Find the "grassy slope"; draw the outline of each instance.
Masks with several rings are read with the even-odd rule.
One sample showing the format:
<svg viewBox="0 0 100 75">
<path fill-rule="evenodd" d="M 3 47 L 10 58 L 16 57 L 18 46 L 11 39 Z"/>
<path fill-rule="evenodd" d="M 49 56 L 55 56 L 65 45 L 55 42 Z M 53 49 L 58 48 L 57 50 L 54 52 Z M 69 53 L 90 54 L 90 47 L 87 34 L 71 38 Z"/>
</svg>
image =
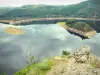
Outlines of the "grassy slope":
<svg viewBox="0 0 100 75">
<path fill-rule="evenodd" d="M 78 22 L 72 25 L 68 24 L 66 25 L 70 27 L 73 28 L 86 32 L 93 31 L 94 29 L 89 25 L 83 22 Z"/>
<path fill-rule="evenodd" d="M 38 63 L 34 63 L 25 68 L 14 74 L 15 75 L 45 75 L 47 71 L 49 71 L 50 70 L 52 65 L 53 65 L 53 60 L 49 59 L 50 60 L 45 60 Z"/>
</svg>

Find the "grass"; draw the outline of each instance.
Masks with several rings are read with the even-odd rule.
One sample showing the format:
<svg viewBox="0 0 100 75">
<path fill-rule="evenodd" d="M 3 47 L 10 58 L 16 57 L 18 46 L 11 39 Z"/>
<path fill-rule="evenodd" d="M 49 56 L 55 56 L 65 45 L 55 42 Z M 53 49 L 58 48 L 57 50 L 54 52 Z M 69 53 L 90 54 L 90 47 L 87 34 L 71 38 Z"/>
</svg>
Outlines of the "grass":
<svg viewBox="0 0 100 75">
<path fill-rule="evenodd" d="M 93 28 L 89 25 L 83 22 L 77 22 L 74 24 L 67 24 L 68 27 L 74 28 L 85 32 L 92 31 L 93 31 Z"/>
<path fill-rule="evenodd" d="M 65 25 L 66 22 L 58 22 L 57 24 L 61 25 Z"/>
<path fill-rule="evenodd" d="M 62 27 L 66 29 L 66 25 L 68 27 L 74 28 L 85 32 L 93 31 L 94 30 L 90 25 L 85 23 L 86 22 L 77 22 L 74 20 L 67 20 L 67 22 L 58 22 L 57 24 L 61 25 Z"/>
<path fill-rule="evenodd" d="M 48 71 L 50 70 L 52 65 L 53 65 L 53 62 L 50 58 L 49 60 L 45 60 L 40 62 L 41 63 L 35 63 L 30 65 L 22 70 L 21 70 L 18 72 L 13 75 L 45 75 L 47 72 Z"/>
<path fill-rule="evenodd" d="M 65 29 L 67 29 L 68 28 L 66 24 L 66 22 L 58 22 L 57 24 L 64 28 Z"/>
<path fill-rule="evenodd" d="M 61 26 L 66 29 L 67 28 L 69 27 L 77 29 L 81 31 L 87 32 L 95 30 L 92 28 L 92 27 L 84 22 L 76 22 L 72 20 L 71 22 L 70 20 L 67 22 L 58 22 L 57 24 Z"/>
</svg>

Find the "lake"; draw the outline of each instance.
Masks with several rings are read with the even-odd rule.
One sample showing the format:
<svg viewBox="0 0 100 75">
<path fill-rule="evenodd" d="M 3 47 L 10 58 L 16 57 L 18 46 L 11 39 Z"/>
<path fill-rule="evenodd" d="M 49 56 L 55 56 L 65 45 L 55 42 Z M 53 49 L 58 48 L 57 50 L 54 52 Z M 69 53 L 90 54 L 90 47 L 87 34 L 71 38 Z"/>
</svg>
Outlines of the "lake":
<svg viewBox="0 0 100 75">
<path fill-rule="evenodd" d="M 8 26 L 8 25 L 0 23 L 0 73 L 5 72 L 10 75 L 12 75 L 19 70 L 25 67 L 29 64 L 28 59 L 28 51 L 30 51 L 30 55 L 35 57 L 36 62 L 37 61 L 41 61 L 40 60 L 49 58 L 55 56 L 61 55 L 62 50 L 67 50 L 71 52 L 73 52 L 77 49 L 83 47 L 85 45 L 86 45 L 90 46 L 91 50 L 92 53 L 98 56 L 100 56 L 100 33 L 98 33 L 93 37 L 91 39 L 87 39 L 83 40 L 79 37 L 71 34 L 68 32 L 63 28 L 56 24 L 37 24 L 22 26 L 19 27 L 24 30 L 24 34 L 22 35 L 15 35 L 9 34 L 4 31 L 4 28 Z"/>
</svg>

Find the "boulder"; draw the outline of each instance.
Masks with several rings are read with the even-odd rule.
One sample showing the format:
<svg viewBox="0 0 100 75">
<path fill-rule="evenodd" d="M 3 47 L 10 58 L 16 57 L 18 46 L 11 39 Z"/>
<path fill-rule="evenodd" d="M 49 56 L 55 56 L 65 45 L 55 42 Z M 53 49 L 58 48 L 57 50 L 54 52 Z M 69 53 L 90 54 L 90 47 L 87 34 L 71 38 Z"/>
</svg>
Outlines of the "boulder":
<svg viewBox="0 0 100 75">
<path fill-rule="evenodd" d="M 88 46 L 84 46 L 84 47 L 79 49 L 71 55 L 73 56 L 71 57 L 75 58 L 75 61 L 80 63 L 84 63 L 88 60 L 90 53 L 90 48 Z"/>
</svg>

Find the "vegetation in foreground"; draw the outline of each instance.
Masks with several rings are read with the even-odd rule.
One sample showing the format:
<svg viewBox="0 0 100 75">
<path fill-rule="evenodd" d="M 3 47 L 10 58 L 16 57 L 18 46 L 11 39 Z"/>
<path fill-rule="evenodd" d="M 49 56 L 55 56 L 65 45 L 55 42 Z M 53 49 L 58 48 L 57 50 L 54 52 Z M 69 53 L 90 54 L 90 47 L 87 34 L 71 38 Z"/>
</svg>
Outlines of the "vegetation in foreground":
<svg viewBox="0 0 100 75">
<path fill-rule="evenodd" d="M 53 61 L 51 59 L 49 60 L 45 60 L 38 63 L 34 63 L 30 65 L 22 70 L 21 70 L 18 72 L 13 75 L 45 75 L 47 71 L 49 71 L 50 70 L 52 65 L 53 65 Z"/>
<path fill-rule="evenodd" d="M 36 63 L 31 63 L 30 65 L 16 73 L 13 75 L 45 75 L 50 69 L 51 71 L 52 66 L 57 62 L 53 59 L 48 59 L 50 60 L 44 60 L 38 63 L 34 62 Z M 62 53 L 63 58 L 64 57 L 69 55 L 71 53 L 66 51 L 68 50 L 63 50 Z M 58 56 L 58 58 L 59 58 L 59 57 Z M 33 60 L 33 59 L 32 58 L 32 60 Z"/>
<path fill-rule="evenodd" d="M 62 51 L 62 56 L 56 56 L 51 59 L 42 61 L 38 63 L 34 63 L 14 74 L 15 75 L 77 75 L 78 72 L 80 72 L 80 75 L 86 75 L 84 74 L 93 75 L 100 75 L 100 58 L 95 56 L 90 53 L 90 48 L 88 46 L 84 46 L 84 47 L 79 49 L 73 53 L 70 54 L 70 53 L 65 50 Z"/>
</svg>

